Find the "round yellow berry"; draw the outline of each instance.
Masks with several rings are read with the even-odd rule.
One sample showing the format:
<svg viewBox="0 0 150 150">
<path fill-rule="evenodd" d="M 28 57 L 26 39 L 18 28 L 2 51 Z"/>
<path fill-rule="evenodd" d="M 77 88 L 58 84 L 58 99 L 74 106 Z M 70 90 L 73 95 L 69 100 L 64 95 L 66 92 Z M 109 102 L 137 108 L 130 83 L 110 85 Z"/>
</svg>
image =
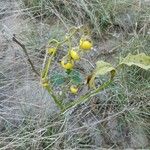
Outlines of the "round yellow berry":
<svg viewBox="0 0 150 150">
<path fill-rule="evenodd" d="M 44 87 L 48 87 L 49 84 L 47 83 L 43 83 L 42 86 Z"/>
<path fill-rule="evenodd" d="M 74 64 L 74 62 L 73 61 L 65 62 L 63 59 L 61 62 L 61 66 L 66 69 L 68 69 L 68 70 L 73 68 Z"/>
<path fill-rule="evenodd" d="M 75 60 L 79 60 L 80 58 L 80 57 L 76 51 L 72 50 L 71 49 L 70 54 L 71 58 Z"/>
<path fill-rule="evenodd" d="M 49 55 L 54 54 L 56 54 L 57 49 L 55 48 L 48 48 L 48 53 Z"/>
<path fill-rule="evenodd" d="M 44 81 L 41 83 L 44 88 L 48 87 L 49 86 L 48 82 Z"/>
<path fill-rule="evenodd" d="M 45 86 L 45 88 L 49 86 L 48 81 L 45 77 L 41 79 L 41 83 L 44 88 Z"/>
<path fill-rule="evenodd" d="M 72 94 L 76 94 L 78 92 L 78 88 L 76 86 L 72 85 L 70 88 L 70 90 Z"/>
<path fill-rule="evenodd" d="M 80 42 L 80 48 L 84 50 L 88 50 L 92 48 L 93 45 L 91 41 L 87 40 L 85 40 L 81 39 Z"/>
</svg>

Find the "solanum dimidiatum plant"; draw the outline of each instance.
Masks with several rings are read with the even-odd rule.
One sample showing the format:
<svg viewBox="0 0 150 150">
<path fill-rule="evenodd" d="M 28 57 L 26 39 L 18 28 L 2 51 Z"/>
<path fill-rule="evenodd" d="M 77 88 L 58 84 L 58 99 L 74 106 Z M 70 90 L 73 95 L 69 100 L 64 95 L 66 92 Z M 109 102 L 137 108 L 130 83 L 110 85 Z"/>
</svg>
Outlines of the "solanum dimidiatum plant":
<svg viewBox="0 0 150 150">
<path fill-rule="evenodd" d="M 123 65 L 129 67 L 133 65 L 134 65 L 141 68 L 145 70 L 149 70 L 150 68 L 150 56 L 149 56 L 144 53 L 139 53 L 135 55 L 130 54 L 130 52 L 124 59 L 123 57 L 119 63 L 118 61 L 118 65 L 114 66 L 111 64 L 107 62 L 101 60 L 96 62 L 96 66 L 88 77 L 84 77 L 84 75 L 75 68 L 76 63 L 82 63 L 82 59 L 81 59 L 84 55 L 84 54 L 90 52 L 88 51 L 92 51 L 93 43 L 91 39 L 89 34 L 85 34 L 83 28 L 84 27 L 74 27 L 70 29 L 70 31 L 63 37 L 65 37 L 63 41 L 59 41 L 55 39 L 50 40 L 47 47 L 44 62 L 44 66 L 41 73 L 41 81 L 42 85 L 48 92 L 53 99 L 57 106 L 63 112 L 79 104 L 83 103 L 87 101 L 92 97 L 99 93 L 101 91 L 108 87 L 113 82 L 114 78 L 117 74 L 118 69 L 120 72 Z M 76 98 L 73 101 L 65 103 L 63 101 L 58 95 L 53 86 L 60 86 L 60 88 L 62 84 L 66 84 L 67 90 L 64 92 L 68 91 L 67 92 L 73 95 L 78 95 L 80 90 L 81 86 L 85 86 L 85 82 L 90 87 L 88 92 L 83 95 Z M 53 62 L 59 51 L 60 51 L 64 48 L 68 50 L 64 51 L 67 53 L 61 58 L 60 62 L 58 62 L 61 67 L 63 74 L 61 73 L 57 73 L 57 72 L 52 75 L 49 73 L 53 64 Z M 110 77 L 109 80 L 100 85 L 95 85 L 95 78 L 100 78 L 108 73 Z M 76 45 L 72 42 L 72 38 L 75 38 L 78 33 L 83 33 L 83 34 L 79 40 L 77 45 Z"/>
</svg>

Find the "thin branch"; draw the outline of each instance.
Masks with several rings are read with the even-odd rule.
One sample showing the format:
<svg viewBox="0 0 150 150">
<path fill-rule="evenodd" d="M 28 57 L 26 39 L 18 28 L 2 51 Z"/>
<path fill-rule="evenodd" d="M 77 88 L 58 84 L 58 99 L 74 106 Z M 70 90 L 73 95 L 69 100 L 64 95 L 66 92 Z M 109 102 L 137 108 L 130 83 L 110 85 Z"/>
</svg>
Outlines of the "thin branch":
<svg viewBox="0 0 150 150">
<path fill-rule="evenodd" d="M 35 68 L 35 67 L 32 62 L 29 56 L 26 48 L 25 45 L 18 41 L 15 37 L 15 36 L 14 34 L 12 40 L 20 46 L 23 50 L 27 58 L 27 60 L 29 63 L 31 67 L 33 72 L 38 76 L 40 76 L 40 75 L 36 69 Z"/>
</svg>

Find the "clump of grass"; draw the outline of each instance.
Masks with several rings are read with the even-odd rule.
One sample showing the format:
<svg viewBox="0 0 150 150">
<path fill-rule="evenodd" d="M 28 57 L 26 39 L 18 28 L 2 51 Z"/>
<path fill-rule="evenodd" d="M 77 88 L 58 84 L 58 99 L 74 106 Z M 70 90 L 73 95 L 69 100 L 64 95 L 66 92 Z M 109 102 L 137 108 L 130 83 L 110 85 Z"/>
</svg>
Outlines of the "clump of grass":
<svg viewBox="0 0 150 150">
<path fill-rule="evenodd" d="M 104 31 L 105 33 L 109 32 L 109 29 L 113 27 L 117 27 L 122 28 L 128 32 L 128 31 L 132 31 L 137 28 L 139 30 L 143 28 L 147 28 L 146 26 L 150 23 L 146 20 L 148 20 L 150 11 L 146 2 L 139 1 L 133 0 L 116 1 L 110 0 L 91 0 L 93 1 L 82 0 L 72 1 L 74 0 L 66 1 L 59 1 L 47 0 L 42 2 L 40 1 L 32 1 L 26 0 L 25 3 L 27 6 L 32 7 L 37 6 L 41 6 L 41 10 L 37 12 L 46 15 L 48 19 L 52 17 L 50 16 L 55 16 L 62 21 L 62 22 L 65 26 L 72 25 L 79 26 L 77 25 L 85 24 L 89 25 L 92 29 L 94 35 L 101 36 Z"/>
</svg>

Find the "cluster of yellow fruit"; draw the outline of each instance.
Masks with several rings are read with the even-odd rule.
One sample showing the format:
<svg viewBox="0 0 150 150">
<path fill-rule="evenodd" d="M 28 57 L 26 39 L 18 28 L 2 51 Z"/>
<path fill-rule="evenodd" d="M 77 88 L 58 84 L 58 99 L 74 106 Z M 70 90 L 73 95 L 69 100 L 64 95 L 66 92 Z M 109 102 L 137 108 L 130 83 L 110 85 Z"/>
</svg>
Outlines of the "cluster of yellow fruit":
<svg viewBox="0 0 150 150">
<path fill-rule="evenodd" d="M 80 39 L 79 48 L 77 50 L 73 49 L 69 50 L 68 57 L 69 55 L 68 59 L 62 59 L 61 64 L 61 65 L 64 69 L 69 70 L 73 69 L 74 66 L 74 62 L 78 60 L 80 60 L 80 56 L 78 52 L 80 51 L 78 50 L 88 51 L 86 50 L 91 50 L 91 49 L 93 45 L 91 41 L 92 40 L 90 40 L 86 38 L 82 38 Z M 74 85 L 71 85 L 70 89 L 71 93 L 76 94 L 78 91 L 78 87 Z"/>
<path fill-rule="evenodd" d="M 64 69 L 68 70 L 72 70 L 74 66 L 75 61 L 76 61 L 80 60 L 80 56 L 79 52 L 80 50 L 85 51 L 91 50 L 91 49 L 93 46 L 92 41 L 88 38 L 90 37 L 86 38 L 88 37 L 84 37 L 80 39 L 79 46 L 78 48 L 71 48 L 68 52 L 68 54 L 64 57 L 63 57 L 61 61 L 61 65 Z M 78 87 L 75 85 L 71 85 L 70 87 L 70 91 L 72 94 L 76 94 L 78 91 Z M 48 54 L 51 55 L 53 54 L 53 56 L 56 52 L 57 50 L 58 49 L 53 47 L 48 49 Z"/>
<path fill-rule="evenodd" d="M 80 58 L 79 53 L 78 55 L 78 51 L 73 50 L 75 49 L 70 49 L 72 50 L 69 50 L 69 56 L 67 60 L 66 59 L 62 59 L 61 64 L 61 65 L 64 69 L 68 69 L 69 70 L 73 69 L 74 65 L 74 61 L 81 59 Z M 90 50 L 91 49 L 93 45 L 91 41 L 86 39 L 82 38 L 80 41 L 79 49 L 84 50 Z"/>
</svg>

